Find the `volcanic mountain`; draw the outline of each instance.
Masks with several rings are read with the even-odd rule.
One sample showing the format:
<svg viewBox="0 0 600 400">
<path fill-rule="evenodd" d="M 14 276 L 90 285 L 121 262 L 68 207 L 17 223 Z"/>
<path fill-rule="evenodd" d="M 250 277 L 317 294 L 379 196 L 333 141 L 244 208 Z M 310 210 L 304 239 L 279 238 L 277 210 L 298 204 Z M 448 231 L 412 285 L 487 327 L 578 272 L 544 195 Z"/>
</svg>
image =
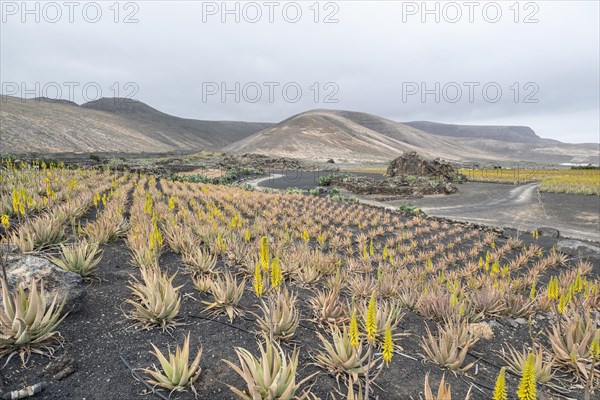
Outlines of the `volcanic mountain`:
<svg viewBox="0 0 600 400">
<path fill-rule="evenodd" d="M 217 150 L 233 142 L 246 137 L 271 125 L 267 123 L 232 121 L 208 121 L 180 118 L 163 113 L 141 102 L 129 99 L 113 98 L 104 98 L 78 106 L 73 102 L 40 98 L 24 100 L 15 97 L 3 96 L 0 102 L 0 152 L 24 153 L 29 152 L 51 153 L 74 152 L 110 152 L 123 153 L 184 151 Z"/>
<path fill-rule="evenodd" d="M 241 153 L 258 153 L 273 156 L 281 156 L 320 160 L 332 159 L 343 162 L 378 162 L 392 159 L 405 151 L 415 151 L 427 158 L 442 158 L 449 161 L 491 161 L 566 162 L 598 163 L 599 152 L 598 145 L 588 144 L 579 145 L 562 143 L 558 141 L 540 138 L 528 127 L 500 127 L 449 125 L 426 122 L 416 123 L 401 123 L 367 113 L 336 110 L 312 110 L 294 116 L 226 147 L 225 151 Z"/>
<path fill-rule="evenodd" d="M 393 159 L 405 151 L 415 151 L 428 158 L 441 157 L 450 160 L 460 160 L 468 153 L 472 153 L 471 149 L 455 144 L 450 140 L 427 133 L 403 124 L 369 114 L 343 111 L 313 110 L 293 116 L 273 126 L 232 144 L 223 150 L 241 153 L 256 153 L 277 156 L 294 157 L 317 160 L 332 159 L 348 162 L 377 162 Z M 493 155 L 478 151 L 476 155 L 481 158 L 488 158 Z"/>
<path fill-rule="evenodd" d="M 406 151 L 415 151 L 427 158 L 442 158 L 449 161 L 523 161 L 547 163 L 571 162 L 576 163 L 598 163 L 600 153 L 599 144 L 568 144 L 538 137 L 529 127 L 451 125 L 424 121 L 402 123 L 367 113 L 338 110 L 312 110 L 292 116 L 276 124 L 233 121 L 209 121 L 181 118 L 161 112 L 140 101 L 116 98 L 104 98 L 81 105 L 68 101 L 41 98 L 24 100 L 8 96 L 0 96 L 0 153 L 57 153 L 74 152 L 149 153 L 219 151 L 238 153 L 256 153 L 321 161 L 333 159 L 337 162 L 387 162 Z"/>
<path fill-rule="evenodd" d="M 564 143 L 557 140 L 541 138 L 529 127 L 521 126 L 494 126 L 445 124 L 425 121 L 416 121 L 414 122 L 405 122 L 404 124 L 426 132 L 451 139 L 456 143 L 491 153 L 510 155 L 511 160 L 526 161 L 538 163 L 567 163 L 598 164 L 600 160 L 600 143 L 584 143 L 580 144 Z"/>
</svg>

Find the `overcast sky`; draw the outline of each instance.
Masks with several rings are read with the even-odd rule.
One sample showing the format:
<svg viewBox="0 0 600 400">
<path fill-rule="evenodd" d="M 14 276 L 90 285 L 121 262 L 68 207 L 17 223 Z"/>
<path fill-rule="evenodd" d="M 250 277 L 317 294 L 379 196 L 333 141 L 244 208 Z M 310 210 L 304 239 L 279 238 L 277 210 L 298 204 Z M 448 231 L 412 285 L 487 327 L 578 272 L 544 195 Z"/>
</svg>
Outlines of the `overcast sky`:
<svg viewBox="0 0 600 400">
<path fill-rule="evenodd" d="M 600 142 L 599 1 L 586 1 L 556 1 L 516 2 L 428 2 L 428 14 L 420 2 L 382 1 L 293 2 L 227 2 L 227 14 L 222 2 L 134 1 L 114 5 L 114 1 L 92 3 L 27 2 L 28 13 L 19 1 L 3 1 L 0 47 L 0 78 L 4 95 L 57 97 L 59 87 L 63 96 L 79 103 L 102 96 L 133 97 L 169 114 L 196 119 L 264 121 L 274 122 L 313 108 L 327 108 L 363 111 L 399 121 L 426 120 L 450 123 L 520 125 L 530 126 L 541 136 L 569 142 Z"/>
</svg>

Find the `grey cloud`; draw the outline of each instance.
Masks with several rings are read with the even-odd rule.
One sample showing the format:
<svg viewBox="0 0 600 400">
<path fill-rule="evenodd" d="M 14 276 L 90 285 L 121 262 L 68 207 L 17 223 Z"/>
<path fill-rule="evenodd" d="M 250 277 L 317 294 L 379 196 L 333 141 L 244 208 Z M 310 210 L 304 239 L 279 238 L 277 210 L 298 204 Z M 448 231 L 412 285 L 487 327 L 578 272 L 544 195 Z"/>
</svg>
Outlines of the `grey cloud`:
<svg viewBox="0 0 600 400">
<path fill-rule="evenodd" d="M 181 116 L 202 119 L 230 119 L 254 121 L 277 121 L 311 108 L 333 108 L 365 111 L 400 121 L 423 120 L 461 123 L 530 125 L 539 135 L 566 141 L 599 142 L 599 6 L 597 2 L 536 2 L 538 24 L 514 23 L 509 2 L 499 2 L 504 15 L 497 24 L 488 23 L 476 12 L 474 24 L 464 20 L 456 23 L 421 22 L 419 15 L 410 16 L 403 23 L 402 2 L 338 2 L 320 2 L 320 20 L 336 9 L 337 24 L 313 23 L 312 2 L 301 3 L 303 15 L 299 23 L 288 23 L 276 12 L 274 24 L 264 19 L 254 24 L 242 21 L 221 23 L 219 15 L 207 17 L 207 23 L 202 22 L 202 2 L 147 2 L 138 2 L 137 24 L 114 23 L 109 8 L 112 2 L 102 3 L 103 17 L 97 24 L 88 23 L 76 15 L 74 23 L 21 22 L 18 16 L 6 15 L 1 27 L 0 69 L 2 82 L 26 82 L 30 87 L 36 82 L 98 82 L 105 95 L 112 95 L 111 85 L 118 81 L 121 91 L 123 83 L 134 82 L 139 86 L 137 98 L 162 111 Z M 502 99 L 496 103 L 488 102 L 479 94 L 472 103 L 466 100 L 467 93 L 457 104 L 442 100 L 436 104 L 431 94 L 424 103 L 417 94 L 403 102 L 402 89 L 407 82 L 426 82 L 430 88 L 436 83 L 497 82 L 503 90 Z M 230 95 L 224 103 L 216 95 L 203 102 L 203 85 L 207 82 L 225 82 L 231 88 L 236 83 L 263 82 L 298 82 L 304 94 L 296 104 L 286 101 L 279 90 L 270 104 L 265 87 L 261 101 L 235 103 Z M 510 87 L 519 82 L 522 96 L 524 83 L 533 82 L 539 87 L 538 103 L 515 102 Z M 323 103 L 323 96 L 329 93 L 324 87 L 330 81 L 337 85 L 336 103 Z M 321 100 L 315 104 L 313 85 L 317 81 Z M 531 10 L 520 9 L 520 21 Z M 76 102 L 84 101 L 80 92 L 76 92 Z M 266 12 L 265 2 L 256 2 Z M 121 9 L 120 20 L 127 13 Z M 449 2 L 439 2 L 441 8 Z"/>
</svg>

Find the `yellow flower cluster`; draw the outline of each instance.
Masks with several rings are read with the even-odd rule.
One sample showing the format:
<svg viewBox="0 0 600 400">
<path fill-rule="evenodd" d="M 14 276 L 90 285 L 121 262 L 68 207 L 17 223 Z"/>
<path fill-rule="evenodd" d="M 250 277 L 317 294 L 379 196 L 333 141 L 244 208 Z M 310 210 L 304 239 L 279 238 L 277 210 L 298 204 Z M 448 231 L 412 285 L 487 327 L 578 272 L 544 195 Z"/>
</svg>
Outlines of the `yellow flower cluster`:
<svg viewBox="0 0 600 400">
<path fill-rule="evenodd" d="M 175 209 L 176 205 L 176 199 L 174 195 L 171 195 L 168 202 L 168 209 L 172 211 Z"/>
<path fill-rule="evenodd" d="M 9 229 L 10 225 L 9 215 L 1 215 L 0 218 L 0 225 L 2 225 L 5 229 Z"/>
<path fill-rule="evenodd" d="M 270 267 L 270 259 L 269 250 L 268 239 L 266 236 L 262 236 L 260 242 L 260 261 L 262 268 L 263 272 L 268 272 Z"/>
<path fill-rule="evenodd" d="M 555 276 L 550 279 L 547 289 L 548 299 L 550 300 L 554 300 L 559 298 L 559 291 L 558 278 Z"/>
<path fill-rule="evenodd" d="M 308 230 L 306 229 L 304 229 L 301 235 L 301 239 L 307 244 L 310 240 L 310 236 Z"/>
<path fill-rule="evenodd" d="M 591 357 L 596 361 L 600 361 L 600 330 L 596 330 L 596 332 L 589 349 Z"/>
<path fill-rule="evenodd" d="M 229 225 L 230 225 L 231 228 L 237 228 L 242 227 L 242 220 L 240 215 L 236 211 L 232 217 Z"/>
<path fill-rule="evenodd" d="M 350 343 L 354 348 L 358 347 L 359 343 L 359 333 L 357 319 L 356 315 L 356 311 L 354 310 L 351 318 L 349 331 Z"/>
<path fill-rule="evenodd" d="M 376 317 L 377 313 L 376 308 L 376 293 L 374 290 L 371 296 L 369 302 L 365 319 L 365 326 L 366 330 L 367 338 L 371 343 L 374 343 L 376 338 L 377 332 L 377 322 Z"/>
<path fill-rule="evenodd" d="M 12 202 L 13 212 L 17 215 L 26 216 L 26 206 L 31 205 L 32 199 L 26 192 L 24 187 L 21 187 L 20 191 L 13 187 L 12 198 Z"/>
<path fill-rule="evenodd" d="M 278 257 L 277 257 L 275 258 L 274 258 L 271 264 L 271 281 L 272 287 L 276 289 L 276 290 L 280 290 L 279 289 L 283 280 L 281 265 L 281 263 Z"/>
<path fill-rule="evenodd" d="M 148 191 L 146 194 L 146 196 L 144 208 L 144 213 L 150 215 L 154 214 L 153 213 L 153 201 L 152 197 Z"/>
<path fill-rule="evenodd" d="M 256 263 L 255 267 L 253 285 L 255 292 L 258 297 L 262 296 L 263 292 L 263 278 L 260 263 Z"/>
<path fill-rule="evenodd" d="M 150 239 L 150 249 L 157 251 L 162 247 L 163 243 L 163 239 L 162 234 L 160 230 L 156 221 L 155 221 L 153 225 L 152 234 L 151 232 Z"/>
<path fill-rule="evenodd" d="M 390 322 L 387 322 L 386 329 L 384 335 L 384 340 L 382 348 L 382 354 L 384 362 L 388 365 L 391 361 L 393 356 L 394 347 L 392 335 Z"/>
</svg>

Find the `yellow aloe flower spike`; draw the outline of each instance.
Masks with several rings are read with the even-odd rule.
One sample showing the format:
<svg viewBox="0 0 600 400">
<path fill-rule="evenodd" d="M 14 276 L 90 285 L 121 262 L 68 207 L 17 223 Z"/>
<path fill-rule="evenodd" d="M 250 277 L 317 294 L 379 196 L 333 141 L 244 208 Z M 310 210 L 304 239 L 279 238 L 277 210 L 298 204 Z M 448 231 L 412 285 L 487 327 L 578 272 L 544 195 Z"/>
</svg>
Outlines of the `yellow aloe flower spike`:
<svg viewBox="0 0 600 400">
<path fill-rule="evenodd" d="M 365 326 L 366 330 L 367 338 L 371 343 L 375 342 L 377 331 L 377 326 L 376 317 L 377 313 L 376 308 L 376 293 L 374 289 L 370 298 L 366 315 L 365 320 Z"/>
<path fill-rule="evenodd" d="M 357 319 L 356 315 L 356 311 L 354 310 L 351 318 L 349 331 L 350 343 L 354 348 L 358 347 L 359 343 L 359 333 Z"/>
<path fill-rule="evenodd" d="M 259 263 L 256 263 L 254 275 L 254 283 L 253 281 L 255 293 L 258 297 L 262 296 L 263 292 L 263 283 L 261 267 Z"/>
<path fill-rule="evenodd" d="M 600 361 L 600 331 L 597 330 L 592 341 L 589 348 L 590 354 L 593 359 L 597 361 Z"/>
<path fill-rule="evenodd" d="M 271 275 L 270 275 L 272 287 L 276 289 L 277 290 L 279 290 L 283 279 L 282 274 L 280 259 L 277 257 L 273 259 L 271 267 Z"/>
<path fill-rule="evenodd" d="M 386 328 L 384 336 L 384 340 L 382 348 L 382 353 L 383 359 L 387 366 L 392 359 L 393 355 L 393 350 L 394 346 L 393 341 L 390 322 L 387 322 Z"/>
<path fill-rule="evenodd" d="M 521 400 L 536 400 L 536 379 L 535 366 L 536 358 L 534 354 L 530 353 L 524 367 L 523 372 L 517 393 L 518 398 Z"/>
<path fill-rule="evenodd" d="M 558 302 L 557 309 L 560 314 L 563 314 L 566 309 L 567 305 L 569 304 L 570 300 L 568 297 L 568 295 L 565 295 L 563 292 L 560 297 Z"/>
<path fill-rule="evenodd" d="M 260 246 L 260 261 L 263 271 L 267 272 L 268 271 L 270 266 L 269 253 L 268 239 L 266 236 L 262 236 L 264 237 L 261 237 Z"/>
<path fill-rule="evenodd" d="M 308 243 L 310 239 L 310 236 L 307 229 L 304 229 L 302 234 L 301 236 L 302 240 L 306 243 Z"/>
<path fill-rule="evenodd" d="M 508 400 L 506 389 L 505 372 L 505 368 L 502 368 L 497 378 L 493 394 L 493 396 L 492 400 Z"/>
</svg>

